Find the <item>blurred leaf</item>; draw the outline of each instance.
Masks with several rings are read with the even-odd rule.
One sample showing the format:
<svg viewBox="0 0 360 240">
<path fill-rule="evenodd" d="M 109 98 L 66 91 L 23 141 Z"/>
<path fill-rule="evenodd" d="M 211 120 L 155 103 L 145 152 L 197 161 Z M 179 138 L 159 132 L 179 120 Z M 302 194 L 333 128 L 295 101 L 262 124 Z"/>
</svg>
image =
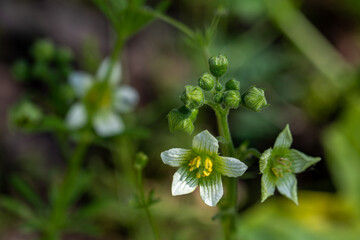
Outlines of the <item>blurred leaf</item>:
<svg viewBox="0 0 360 240">
<path fill-rule="evenodd" d="M 343 113 L 339 120 L 328 128 L 323 135 L 323 144 L 324 144 L 327 156 L 326 158 L 334 181 L 337 188 L 342 195 L 347 198 L 357 206 L 359 215 L 360 217 L 360 208 L 358 204 L 360 201 L 360 190 L 359 186 L 360 180 L 360 120 L 360 98 L 356 97 L 351 99 L 347 109 Z"/>
<path fill-rule="evenodd" d="M 24 180 L 19 177 L 15 175 L 13 175 L 10 179 L 12 185 L 25 199 L 35 207 L 39 209 L 40 209 L 44 207 L 44 204 L 39 195 L 33 190 L 31 186 L 27 184 Z"/>
<path fill-rule="evenodd" d="M 274 240 L 282 239 L 293 240 L 321 240 L 325 239 L 330 240 L 344 239 L 349 240 L 357 240 L 360 233 L 359 220 L 354 215 L 351 206 L 347 205 L 344 200 L 333 194 L 317 192 L 300 192 L 300 204 L 298 207 L 287 201 L 276 197 L 263 204 L 257 204 L 241 214 L 238 224 L 237 233 L 238 238 L 246 240 L 261 240 L 265 239 Z"/>
<path fill-rule="evenodd" d="M 21 218 L 29 221 L 33 219 L 34 219 L 34 214 L 30 207 L 19 201 L 10 197 L 5 196 L 1 196 L 0 199 L 0 206 L 4 208 L 8 211 Z"/>
</svg>

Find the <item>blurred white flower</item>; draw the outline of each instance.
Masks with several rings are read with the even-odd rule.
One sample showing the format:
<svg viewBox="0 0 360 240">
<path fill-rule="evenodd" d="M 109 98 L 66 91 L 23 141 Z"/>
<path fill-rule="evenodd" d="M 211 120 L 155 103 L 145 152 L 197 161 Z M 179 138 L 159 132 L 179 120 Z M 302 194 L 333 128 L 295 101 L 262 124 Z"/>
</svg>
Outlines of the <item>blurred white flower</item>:
<svg viewBox="0 0 360 240">
<path fill-rule="evenodd" d="M 69 78 L 69 82 L 79 100 L 70 107 L 66 117 L 66 122 L 69 129 L 74 130 L 80 129 L 87 124 L 91 124 L 97 134 L 102 137 L 107 137 L 119 134 L 124 131 L 125 127 L 119 113 L 123 113 L 132 111 L 138 103 L 139 99 L 139 95 L 135 89 L 129 86 L 117 86 L 121 80 L 122 72 L 120 63 L 116 62 L 112 69 L 109 79 L 106 82 L 106 75 L 110 66 L 110 59 L 105 59 L 101 64 L 95 77 L 85 72 L 80 71 L 76 71 L 70 74 Z"/>
</svg>

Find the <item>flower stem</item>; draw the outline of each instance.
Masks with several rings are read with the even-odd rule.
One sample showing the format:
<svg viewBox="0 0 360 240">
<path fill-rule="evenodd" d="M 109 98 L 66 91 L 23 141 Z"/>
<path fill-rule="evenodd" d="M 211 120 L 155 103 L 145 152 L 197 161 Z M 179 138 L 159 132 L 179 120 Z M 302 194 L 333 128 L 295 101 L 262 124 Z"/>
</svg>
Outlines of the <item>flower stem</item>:
<svg viewBox="0 0 360 240">
<path fill-rule="evenodd" d="M 87 148 L 89 143 L 88 141 L 84 139 L 77 146 L 72 156 L 69 160 L 68 165 L 68 169 L 58 193 L 53 206 L 51 216 L 49 220 L 49 227 L 45 233 L 43 239 L 46 240 L 56 240 L 60 239 L 61 229 L 66 219 L 67 209 L 72 199 L 72 193 L 76 184 L 77 179 L 81 166 L 82 161 Z"/>
<path fill-rule="evenodd" d="M 221 219 L 224 234 L 224 238 L 227 240 L 231 239 L 235 228 L 235 216 L 237 200 L 237 178 L 232 178 L 224 177 L 225 193 L 224 201 L 220 209 L 225 213 Z M 235 157 L 235 149 L 232 141 L 231 134 L 229 129 L 228 120 L 229 109 L 224 109 L 219 105 L 212 105 L 214 110 L 217 118 L 218 130 L 220 135 L 223 139 L 223 142 L 221 144 L 221 148 L 222 154 L 231 157 Z"/>
<path fill-rule="evenodd" d="M 158 228 L 156 224 L 149 208 L 149 204 L 146 198 L 145 193 L 143 181 L 142 171 L 137 171 L 138 187 L 139 192 L 141 201 L 143 205 L 145 212 L 151 227 L 154 237 L 155 240 L 160 240 L 160 234 Z"/>
</svg>

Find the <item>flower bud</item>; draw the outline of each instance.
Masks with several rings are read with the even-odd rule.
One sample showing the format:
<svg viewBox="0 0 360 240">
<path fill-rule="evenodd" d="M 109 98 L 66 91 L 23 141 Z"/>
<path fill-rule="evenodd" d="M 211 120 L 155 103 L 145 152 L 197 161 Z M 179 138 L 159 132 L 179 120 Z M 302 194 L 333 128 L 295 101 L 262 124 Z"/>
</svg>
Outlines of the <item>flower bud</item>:
<svg viewBox="0 0 360 240">
<path fill-rule="evenodd" d="M 220 93 L 215 94 L 213 99 L 214 99 L 215 102 L 220 104 L 221 103 L 222 103 L 224 96 L 224 94 L 220 92 Z"/>
<path fill-rule="evenodd" d="M 189 110 L 189 109 L 184 106 L 182 106 L 182 107 L 178 109 L 174 109 L 170 111 L 167 117 L 168 117 L 168 121 L 169 127 L 170 132 L 185 132 L 189 134 L 193 133 L 194 127 L 193 122 L 196 120 L 198 109 Z"/>
<path fill-rule="evenodd" d="M 240 103 L 241 99 L 239 91 L 234 90 L 230 90 L 226 92 L 225 93 L 224 98 L 224 102 L 227 107 L 235 109 L 238 108 Z"/>
<path fill-rule="evenodd" d="M 14 126 L 18 128 L 29 130 L 32 129 L 38 125 L 43 118 L 43 114 L 41 110 L 35 105 L 31 102 L 26 100 L 24 100 L 14 106 L 10 111 L 9 117 L 10 123 Z"/>
<path fill-rule="evenodd" d="M 26 61 L 22 60 L 18 60 L 20 61 L 15 62 L 14 66 L 13 64 L 12 72 L 15 78 L 20 81 L 25 81 L 29 76 L 29 67 Z"/>
<path fill-rule="evenodd" d="M 148 156 L 144 153 L 142 152 L 138 152 L 136 155 L 135 159 L 134 166 L 136 170 L 141 170 L 145 168 L 147 164 L 149 159 L 148 160 Z"/>
<path fill-rule="evenodd" d="M 257 88 L 253 86 L 243 94 L 242 98 L 245 106 L 250 109 L 258 112 L 268 106 L 263 89 Z"/>
<path fill-rule="evenodd" d="M 32 70 L 32 77 L 43 80 L 43 79 L 47 79 L 49 75 L 49 69 L 46 63 L 42 62 L 37 62 L 33 67 L 31 70 Z"/>
<path fill-rule="evenodd" d="M 225 85 L 226 90 L 238 90 L 239 92 L 240 88 L 240 82 L 236 80 L 233 78 L 229 80 L 228 80 Z"/>
<path fill-rule="evenodd" d="M 203 89 L 207 91 L 209 91 L 213 89 L 215 85 L 215 79 L 212 75 L 208 73 L 204 73 L 198 80 L 198 85 Z"/>
<path fill-rule="evenodd" d="M 223 87 L 221 83 L 217 83 L 215 87 L 216 92 L 217 91 L 221 91 L 223 88 Z"/>
<path fill-rule="evenodd" d="M 216 77 L 220 77 L 224 75 L 227 71 L 228 65 L 228 59 L 223 55 L 217 55 L 219 56 L 214 56 L 209 59 L 209 64 L 210 72 Z"/>
<path fill-rule="evenodd" d="M 187 85 L 181 97 L 181 99 L 185 106 L 190 110 L 201 107 L 204 103 L 205 99 L 202 89 L 200 87 L 196 86 Z"/>
<path fill-rule="evenodd" d="M 70 63 L 70 62 L 73 58 L 73 54 L 71 50 L 67 48 L 58 48 L 56 52 L 56 59 L 59 63 L 64 64 Z"/>
<path fill-rule="evenodd" d="M 32 54 L 35 59 L 39 61 L 48 61 L 53 58 L 55 50 L 54 47 L 53 43 L 51 41 L 44 39 L 36 41 L 32 48 Z"/>
</svg>

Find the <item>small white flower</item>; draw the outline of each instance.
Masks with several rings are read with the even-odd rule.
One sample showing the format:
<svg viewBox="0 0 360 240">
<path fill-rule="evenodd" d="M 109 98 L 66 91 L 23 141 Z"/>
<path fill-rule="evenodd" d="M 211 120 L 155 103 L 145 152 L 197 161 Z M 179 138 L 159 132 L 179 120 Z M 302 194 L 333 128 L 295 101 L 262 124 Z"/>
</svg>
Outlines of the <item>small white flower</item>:
<svg viewBox="0 0 360 240">
<path fill-rule="evenodd" d="M 230 177 L 239 177 L 246 171 L 247 166 L 239 160 L 235 158 L 219 156 L 218 151 L 219 147 L 218 140 L 206 130 L 194 136 L 191 149 L 174 148 L 161 153 L 161 158 L 164 163 L 174 167 L 180 167 L 173 177 L 172 190 L 172 196 L 187 194 L 193 192 L 199 184 L 200 188 L 200 193 L 201 197 L 206 204 L 210 206 L 215 206 L 221 198 L 223 194 L 223 188 L 221 178 L 221 174 Z"/>
<path fill-rule="evenodd" d="M 125 113 L 133 110 L 139 101 L 139 96 L 136 90 L 129 86 L 116 87 L 121 80 L 122 71 L 120 63 L 116 62 L 109 77 L 109 81 L 105 81 L 106 75 L 110 65 L 109 59 L 105 59 L 101 64 L 95 77 L 85 72 L 77 71 L 73 72 L 69 77 L 69 82 L 79 100 L 70 107 L 66 117 L 66 121 L 68 128 L 74 130 L 82 128 L 88 123 L 92 124 L 96 133 L 102 137 L 107 137 L 119 134 L 124 131 L 125 127 L 119 113 Z"/>
</svg>

